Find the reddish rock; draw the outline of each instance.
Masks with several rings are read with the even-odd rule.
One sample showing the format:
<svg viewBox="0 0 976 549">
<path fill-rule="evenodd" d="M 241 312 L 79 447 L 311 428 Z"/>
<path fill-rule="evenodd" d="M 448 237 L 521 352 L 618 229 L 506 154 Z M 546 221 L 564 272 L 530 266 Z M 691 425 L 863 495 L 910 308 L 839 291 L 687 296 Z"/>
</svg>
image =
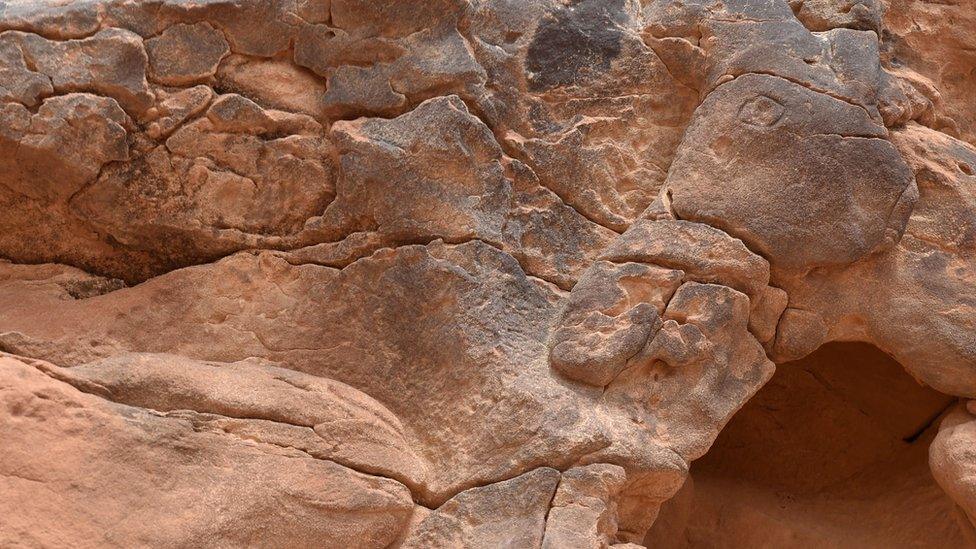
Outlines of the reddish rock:
<svg viewBox="0 0 976 549">
<path fill-rule="evenodd" d="M 955 398 L 976 398 L 976 168 L 972 12 L 967 1 L 837 0 L 201 0 L 0 2 L 0 353 L 0 546 L 592 547 L 773 546 L 962 546 L 973 529 L 971 409 L 940 417 Z M 949 521 L 950 499 L 966 512 Z"/>
<path fill-rule="evenodd" d="M 206 22 L 191 25 L 178 24 L 168 28 L 161 34 L 146 41 L 145 46 L 149 61 L 149 74 L 157 82 L 173 86 L 184 86 L 205 82 L 214 75 L 223 57 L 229 53 L 229 47 L 222 33 Z"/>
</svg>

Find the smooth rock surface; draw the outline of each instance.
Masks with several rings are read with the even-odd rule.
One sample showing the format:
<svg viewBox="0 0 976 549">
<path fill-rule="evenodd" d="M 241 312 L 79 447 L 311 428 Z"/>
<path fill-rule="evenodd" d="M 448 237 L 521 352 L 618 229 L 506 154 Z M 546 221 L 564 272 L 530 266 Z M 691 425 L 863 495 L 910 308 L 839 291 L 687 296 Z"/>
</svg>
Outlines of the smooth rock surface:
<svg viewBox="0 0 976 549">
<path fill-rule="evenodd" d="M 320 546 L 385 547 L 414 511 L 407 488 L 393 480 L 363 474 L 290 447 L 257 442 L 247 436 L 199 425 L 196 413 L 169 415 L 155 410 L 117 404 L 79 390 L 58 380 L 58 367 L 6 355 L 0 358 L 0 401 L 3 412 L 0 428 L 5 441 L 0 475 L 1 507 L 5 518 L 0 529 L 2 545 L 51 546 L 98 545 L 118 546 L 149 545 L 169 547 L 206 544 L 216 539 L 223 545 L 316 547 Z M 45 525 L 36 518 L 51 512 L 62 518 Z"/>
</svg>

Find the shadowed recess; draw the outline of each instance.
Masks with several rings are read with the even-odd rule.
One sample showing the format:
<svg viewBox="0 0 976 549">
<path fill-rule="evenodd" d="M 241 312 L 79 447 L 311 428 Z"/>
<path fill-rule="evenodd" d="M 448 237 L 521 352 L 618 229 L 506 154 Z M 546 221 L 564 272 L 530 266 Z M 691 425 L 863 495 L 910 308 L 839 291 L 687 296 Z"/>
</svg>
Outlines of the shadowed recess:
<svg viewBox="0 0 976 549">
<path fill-rule="evenodd" d="M 916 383 L 898 363 L 872 345 L 860 343 L 828 343 L 805 359 L 780 365 L 774 377 L 729 423 L 707 455 L 692 465 L 691 479 L 665 508 L 646 541 L 649 547 L 962 547 L 968 544 L 952 504 L 932 479 L 927 464 L 927 449 L 937 429 L 937 419 L 955 400 Z"/>
</svg>

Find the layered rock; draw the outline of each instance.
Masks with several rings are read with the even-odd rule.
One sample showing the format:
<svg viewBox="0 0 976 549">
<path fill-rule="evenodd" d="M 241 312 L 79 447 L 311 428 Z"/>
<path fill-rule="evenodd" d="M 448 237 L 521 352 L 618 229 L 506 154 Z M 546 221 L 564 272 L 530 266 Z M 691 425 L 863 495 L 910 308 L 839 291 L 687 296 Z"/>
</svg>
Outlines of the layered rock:
<svg viewBox="0 0 976 549">
<path fill-rule="evenodd" d="M 696 500 L 688 474 L 737 411 L 771 379 L 792 379 L 793 363 L 831 341 L 863 341 L 894 357 L 915 379 L 949 397 L 931 396 L 937 416 L 952 397 L 976 398 L 976 151 L 972 134 L 973 44 L 965 3 L 926 4 L 873 0 L 643 0 L 175 1 L 0 2 L 0 352 L 0 491 L 0 545 L 436 547 L 590 547 L 681 546 L 674 506 Z M 970 417 L 956 410 L 933 441 L 929 459 L 938 484 L 972 518 Z M 783 386 L 831 403 L 838 387 L 792 381 Z M 739 542 L 825 540 L 797 525 L 798 538 L 756 538 L 732 529 Z M 910 386 L 884 375 L 877 389 L 914 399 Z M 921 440 L 934 416 L 901 437 Z M 727 489 L 746 498 L 757 495 L 732 478 Z M 676 497 L 650 535 L 661 506 Z M 704 480 L 698 493 L 718 493 Z"/>
<path fill-rule="evenodd" d="M 112 402 L 95 395 L 103 391 L 120 401 L 137 400 L 86 379 L 79 380 L 49 364 L 5 355 L 1 357 L 3 414 L 0 426 L 6 442 L 0 479 L 4 524 L 0 534 L 3 544 L 48 547 L 84 544 L 113 546 L 147 544 L 171 547 L 206 544 L 217 538 L 226 545 L 353 546 L 386 546 L 407 522 L 414 508 L 408 488 L 390 479 L 365 474 L 287 444 L 287 438 L 273 438 L 276 429 L 297 428 L 280 421 L 284 418 L 232 420 L 194 411 L 167 412 Z M 61 520 L 44 525 L 37 517 L 57 513 Z M 76 382 L 78 389 L 57 379 L 64 376 Z"/>
</svg>

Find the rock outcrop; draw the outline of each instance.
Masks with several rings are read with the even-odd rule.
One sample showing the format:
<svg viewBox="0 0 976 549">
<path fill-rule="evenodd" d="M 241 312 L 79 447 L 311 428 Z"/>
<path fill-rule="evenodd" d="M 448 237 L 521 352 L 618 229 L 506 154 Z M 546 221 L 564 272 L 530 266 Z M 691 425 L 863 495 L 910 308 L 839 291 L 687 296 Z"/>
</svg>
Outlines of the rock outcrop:
<svg viewBox="0 0 976 549">
<path fill-rule="evenodd" d="M 725 546 L 952 546 L 976 542 L 976 408 L 976 373 L 976 31 L 972 0 L 925 3 L 896 0 L 146 0 L 0 1 L 0 547 L 527 547 L 566 548 Z"/>
</svg>

